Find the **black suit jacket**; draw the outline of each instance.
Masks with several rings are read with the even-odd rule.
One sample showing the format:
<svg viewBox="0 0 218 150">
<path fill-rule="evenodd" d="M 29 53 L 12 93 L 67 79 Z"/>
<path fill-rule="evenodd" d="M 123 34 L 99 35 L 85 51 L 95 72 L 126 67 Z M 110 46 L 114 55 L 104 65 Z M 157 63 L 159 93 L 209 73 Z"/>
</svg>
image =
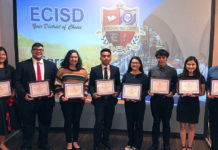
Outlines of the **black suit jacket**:
<svg viewBox="0 0 218 150">
<path fill-rule="evenodd" d="M 17 69 L 16 68 L 15 79 L 15 88 L 18 95 L 19 99 L 24 100 L 25 100 L 25 96 L 28 92 L 29 94 L 29 88 L 28 83 L 32 81 L 36 81 L 36 77 L 34 69 L 33 64 L 32 58 L 25 61 L 19 63 Z M 44 80 L 49 80 L 49 82 L 51 90 L 54 90 L 54 85 L 55 77 L 57 72 L 57 68 L 55 64 L 52 62 L 46 60 L 42 60 L 44 61 Z M 49 97 L 46 97 L 42 99 L 45 99 Z M 53 99 L 54 102 L 54 98 L 49 98 L 52 99 Z"/>
<path fill-rule="evenodd" d="M 101 96 L 101 98 L 96 99 L 93 97 L 93 93 L 97 92 L 96 91 L 96 84 L 95 80 L 102 79 L 103 79 L 102 69 L 102 65 L 99 65 L 91 68 L 89 84 L 89 92 L 91 93 L 92 97 L 92 104 L 94 105 L 99 104 L 103 104 L 104 102 L 104 96 Z M 114 79 L 115 81 L 115 91 L 119 93 L 120 93 L 121 89 L 120 76 L 119 68 L 112 65 L 110 65 L 110 79 Z M 109 99 L 111 103 L 115 105 L 116 105 L 117 101 L 117 98 L 111 97 L 113 96 L 108 96 L 108 101 Z"/>
</svg>

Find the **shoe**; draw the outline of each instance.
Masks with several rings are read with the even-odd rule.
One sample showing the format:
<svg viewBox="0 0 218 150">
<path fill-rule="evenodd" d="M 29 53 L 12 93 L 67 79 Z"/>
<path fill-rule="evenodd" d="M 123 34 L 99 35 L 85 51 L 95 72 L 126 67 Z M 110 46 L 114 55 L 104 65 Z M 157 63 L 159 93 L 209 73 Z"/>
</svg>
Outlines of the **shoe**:
<svg viewBox="0 0 218 150">
<path fill-rule="evenodd" d="M 81 150 L 81 146 L 80 148 L 75 148 L 74 145 L 72 150 Z"/>
<path fill-rule="evenodd" d="M 132 150 L 141 150 L 139 148 L 133 147 L 132 146 Z"/>
<path fill-rule="evenodd" d="M 40 149 L 47 150 L 53 150 L 53 148 L 49 145 L 38 145 L 39 150 Z"/>
<path fill-rule="evenodd" d="M 158 146 L 157 145 L 153 145 L 148 149 L 151 150 L 157 150 L 158 148 Z"/>
<path fill-rule="evenodd" d="M 125 148 L 125 150 L 132 150 L 131 146 L 127 145 Z"/>
<path fill-rule="evenodd" d="M 111 149 L 112 148 L 111 144 L 107 141 L 102 141 L 102 143 L 106 148 Z"/>
</svg>

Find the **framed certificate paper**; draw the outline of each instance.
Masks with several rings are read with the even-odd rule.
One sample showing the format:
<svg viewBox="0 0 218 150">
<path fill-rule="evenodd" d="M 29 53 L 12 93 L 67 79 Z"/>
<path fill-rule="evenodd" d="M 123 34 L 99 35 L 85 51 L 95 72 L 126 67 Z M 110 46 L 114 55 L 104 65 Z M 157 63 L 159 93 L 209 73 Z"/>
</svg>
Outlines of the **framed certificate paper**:
<svg viewBox="0 0 218 150">
<path fill-rule="evenodd" d="M 179 88 L 179 94 L 191 93 L 194 94 L 200 94 L 200 81 L 197 79 L 192 79 L 194 80 L 190 79 L 179 79 L 179 86 L 178 84 Z"/>
<path fill-rule="evenodd" d="M 11 87 L 10 80 L 3 80 L 5 81 L 0 81 L 0 97 L 6 97 L 11 96 Z"/>
<path fill-rule="evenodd" d="M 109 79 L 111 80 L 96 80 L 96 86 L 97 94 L 100 95 L 111 95 L 115 92 L 114 85 L 114 79 Z"/>
<path fill-rule="evenodd" d="M 122 99 L 128 99 L 137 100 L 141 100 L 142 88 L 142 84 L 129 84 L 125 83 L 123 84 L 122 95 Z"/>
<path fill-rule="evenodd" d="M 211 95 L 215 95 L 218 96 L 218 79 L 212 79 L 211 82 L 211 88 L 210 86 L 211 91 Z"/>
<path fill-rule="evenodd" d="M 30 96 L 35 98 L 36 97 L 40 97 L 49 96 L 50 94 L 49 81 L 47 80 L 42 81 L 30 82 L 29 85 Z"/>
<path fill-rule="evenodd" d="M 151 78 L 150 81 L 150 92 L 156 94 L 169 94 L 170 90 L 170 79 L 155 78 Z"/>
<path fill-rule="evenodd" d="M 71 83 L 67 82 L 65 83 L 64 84 L 64 96 L 71 99 L 76 98 L 80 98 L 84 97 L 84 84 L 82 82 L 76 83 Z"/>
</svg>

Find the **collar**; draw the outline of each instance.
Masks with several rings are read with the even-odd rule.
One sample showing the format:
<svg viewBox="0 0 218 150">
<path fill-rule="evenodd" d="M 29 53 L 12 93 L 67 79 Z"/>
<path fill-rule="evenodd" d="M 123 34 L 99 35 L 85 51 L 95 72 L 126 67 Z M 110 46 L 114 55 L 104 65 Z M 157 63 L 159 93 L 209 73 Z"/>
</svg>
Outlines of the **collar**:
<svg viewBox="0 0 218 150">
<path fill-rule="evenodd" d="M 33 64 L 37 64 L 38 61 L 41 65 L 42 64 L 44 63 L 43 59 L 42 59 L 39 61 L 34 58 L 32 58 Z"/>
<path fill-rule="evenodd" d="M 163 66 L 159 66 L 158 64 L 158 68 L 161 70 L 165 70 L 167 67 L 167 65 Z"/>
<path fill-rule="evenodd" d="M 110 70 L 110 65 L 107 66 L 103 65 L 102 63 L 102 69 L 103 71 L 106 66 L 107 68 L 107 70 Z"/>
</svg>

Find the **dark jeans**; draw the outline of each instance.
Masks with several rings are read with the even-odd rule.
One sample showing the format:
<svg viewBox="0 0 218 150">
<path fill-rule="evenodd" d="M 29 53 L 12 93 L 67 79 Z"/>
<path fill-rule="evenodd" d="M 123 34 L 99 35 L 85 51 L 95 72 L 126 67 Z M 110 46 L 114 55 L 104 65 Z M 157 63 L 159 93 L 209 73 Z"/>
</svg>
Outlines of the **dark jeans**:
<svg viewBox="0 0 218 150">
<path fill-rule="evenodd" d="M 73 131 L 73 142 L 78 142 L 79 133 L 80 127 L 80 120 L 84 104 L 84 102 L 61 102 L 61 108 L 63 113 L 64 119 L 64 126 L 66 141 L 68 143 L 72 142 L 72 137 L 71 133 L 71 129 Z M 70 128 L 72 127 L 73 129 L 73 130 Z M 73 125 L 73 127 L 72 126 Z"/>
<path fill-rule="evenodd" d="M 165 146 L 169 146 L 170 132 L 170 120 L 172 112 L 173 106 L 173 102 L 174 104 L 173 98 L 169 98 L 164 96 L 158 96 L 154 95 L 156 96 L 151 97 L 151 110 L 153 118 L 152 136 L 152 139 L 153 145 L 158 145 L 159 143 L 158 138 L 159 140 L 160 130 L 160 124 L 162 120 L 163 128 L 163 145 Z"/>
<path fill-rule="evenodd" d="M 143 125 L 145 109 L 145 103 L 143 102 L 139 102 L 135 103 L 131 102 L 125 102 L 125 109 L 127 122 L 128 138 L 129 138 L 128 145 L 133 146 L 140 149 L 142 144 L 143 138 Z"/>
<path fill-rule="evenodd" d="M 209 115 L 210 131 L 212 143 L 211 150 L 218 150 L 218 118 L 217 113 L 218 115 L 218 99 L 212 99 L 209 101 L 209 105 L 208 107 L 209 111 Z"/>
<path fill-rule="evenodd" d="M 98 147 L 101 142 L 104 141 L 109 141 L 110 130 L 112 125 L 113 115 L 114 117 L 115 106 L 108 101 L 107 103 L 107 101 L 101 104 L 98 104 L 94 106 L 95 116 L 94 135 L 94 146 Z M 102 137 L 103 135 L 103 139 Z"/>
<path fill-rule="evenodd" d="M 22 101 L 20 107 L 21 105 L 21 113 L 23 129 L 23 147 L 31 147 L 33 143 L 34 133 L 35 129 L 35 125 L 36 115 L 38 115 L 39 131 L 38 144 L 41 145 L 47 145 L 48 143 L 48 134 L 51 122 L 52 115 L 53 109 L 53 102 L 50 101 L 52 100 L 46 100 L 42 99 L 40 100 L 36 99 L 32 101 Z"/>
</svg>

